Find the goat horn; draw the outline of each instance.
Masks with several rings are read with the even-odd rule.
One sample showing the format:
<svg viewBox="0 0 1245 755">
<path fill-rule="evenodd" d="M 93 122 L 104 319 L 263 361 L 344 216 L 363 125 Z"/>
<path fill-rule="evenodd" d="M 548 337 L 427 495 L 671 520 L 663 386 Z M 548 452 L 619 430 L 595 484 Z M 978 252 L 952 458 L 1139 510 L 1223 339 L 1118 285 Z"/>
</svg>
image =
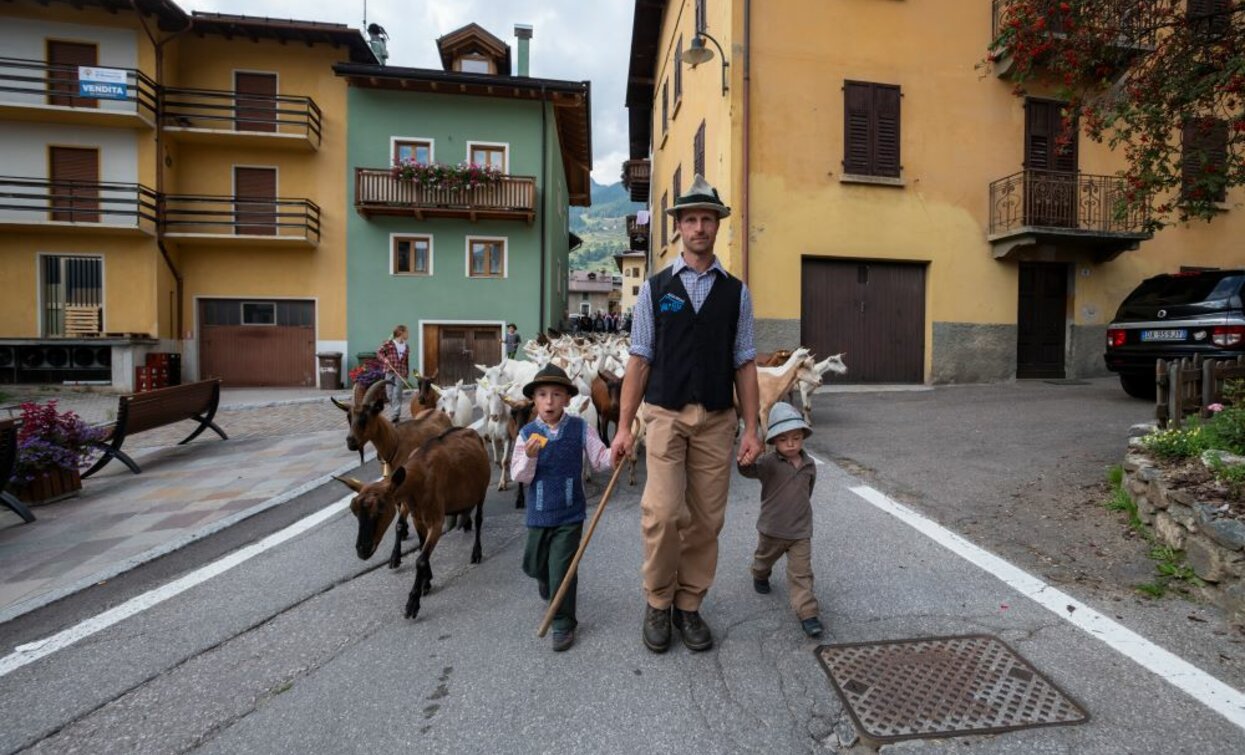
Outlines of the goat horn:
<svg viewBox="0 0 1245 755">
<path fill-rule="evenodd" d="M 341 410 L 348 412 L 352 409 L 344 404 L 334 397 L 330 397 L 330 401 Z"/>
<path fill-rule="evenodd" d="M 360 492 L 364 486 L 364 483 L 353 477 L 338 476 L 334 476 L 333 479 L 338 480 L 356 492 Z"/>
<path fill-rule="evenodd" d="M 385 401 L 385 381 L 379 379 L 369 387 L 362 400 L 362 405 L 368 405 L 378 400 Z"/>
</svg>

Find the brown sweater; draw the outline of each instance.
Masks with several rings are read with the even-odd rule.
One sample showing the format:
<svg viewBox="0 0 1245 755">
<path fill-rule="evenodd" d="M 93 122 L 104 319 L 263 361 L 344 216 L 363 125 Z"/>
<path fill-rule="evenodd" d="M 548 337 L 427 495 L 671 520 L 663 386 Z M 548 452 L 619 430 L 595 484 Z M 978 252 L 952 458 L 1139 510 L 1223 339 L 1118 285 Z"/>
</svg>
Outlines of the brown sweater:
<svg viewBox="0 0 1245 755">
<path fill-rule="evenodd" d="M 751 465 L 739 465 L 739 471 L 744 477 L 761 480 L 761 508 L 756 530 L 770 537 L 789 540 L 811 539 L 812 531 L 812 509 L 810 500 L 816 477 L 815 462 L 801 450 L 802 465 L 798 469 L 774 450 L 765 454 Z"/>
</svg>

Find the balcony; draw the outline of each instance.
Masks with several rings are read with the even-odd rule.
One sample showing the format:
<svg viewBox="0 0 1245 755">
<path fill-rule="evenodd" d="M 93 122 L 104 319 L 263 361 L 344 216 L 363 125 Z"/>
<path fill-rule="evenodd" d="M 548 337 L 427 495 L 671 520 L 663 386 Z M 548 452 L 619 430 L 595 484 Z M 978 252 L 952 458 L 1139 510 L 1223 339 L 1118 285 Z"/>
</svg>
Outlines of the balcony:
<svg viewBox="0 0 1245 755">
<path fill-rule="evenodd" d="M 649 159 L 633 159 L 625 161 L 623 165 L 622 180 L 624 186 L 630 193 L 631 200 L 637 202 L 648 202 L 650 185 L 651 166 Z"/>
<path fill-rule="evenodd" d="M 61 232 L 80 232 L 92 235 L 155 235 L 157 220 L 157 194 L 145 186 L 134 183 L 94 182 L 61 180 L 54 182 L 40 178 L 0 176 L 0 227 L 6 231 Z"/>
<path fill-rule="evenodd" d="M 1134 56 L 1155 49 L 1157 29 L 1160 24 L 1156 0 L 1114 0 L 1111 11 L 1100 17 L 1082 20 L 1083 24 L 1090 23 L 1111 31 L 1116 37 L 1115 48 L 1117 59 L 1114 74 L 1120 76 Z M 1017 0 L 992 0 L 992 40 L 997 40 L 1007 20 L 1008 7 Z M 998 78 L 1009 79 L 1014 75 L 1014 61 L 1007 49 L 1001 49 L 999 57 L 992 66 Z M 1050 17 L 1049 28 L 1053 37 L 1059 39 L 1066 37 L 1063 16 L 1054 11 Z M 1057 6 L 1058 2 L 1051 2 L 1052 10 Z"/>
<path fill-rule="evenodd" d="M 117 91 L 110 97 L 80 97 L 79 66 L 51 64 L 41 60 L 0 57 L 0 119 L 83 125 L 148 129 L 154 127 L 157 98 L 157 88 L 154 81 L 136 69 L 104 69 L 110 71 L 124 71 L 124 93 Z"/>
<path fill-rule="evenodd" d="M 1123 180 L 1117 177 L 1050 171 L 1027 170 L 993 182 L 989 186 L 990 204 L 989 239 L 996 259 L 1016 259 L 1039 247 L 1085 250 L 1101 261 L 1112 259 L 1125 250 L 1136 250 L 1141 242 L 1153 236 L 1145 228 L 1147 216 L 1144 211 L 1125 207 L 1123 201 L 1126 190 Z"/>
<path fill-rule="evenodd" d="M 316 248 L 320 239 L 320 208 L 311 200 L 300 198 L 243 198 L 228 196 L 189 195 L 165 195 L 161 223 L 163 236 L 184 245 L 229 245 L 297 248 Z"/>
<path fill-rule="evenodd" d="M 641 225 L 637 224 L 637 215 L 628 215 L 626 218 L 626 230 L 629 241 L 629 249 L 633 251 L 648 251 L 649 247 L 650 228 L 649 224 Z"/>
<path fill-rule="evenodd" d="M 360 215 L 367 217 L 386 215 L 414 217 L 419 220 L 430 218 L 462 218 L 474 221 L 484 219 L 501 219 L 534 221 L 536 182 L 534 177 L 504 175 L 499 183 L 469 189 L 433 188 L 424 187 L 412 181 L 395 179 L 390 169 L 355 168 L 355 206 Z"/>
<path fill-rule="evenodd" d="M 322 116 L 319 108 L 311 98 L 302 96 L 253 94 L 228 91 L 168 87 L 164 91 L 163 130 L 173 139 L 184 142 L 196 142 L 268 148 L 283 148 L 311 151 L 318 150 L 321 143 Z"/>
</svg>

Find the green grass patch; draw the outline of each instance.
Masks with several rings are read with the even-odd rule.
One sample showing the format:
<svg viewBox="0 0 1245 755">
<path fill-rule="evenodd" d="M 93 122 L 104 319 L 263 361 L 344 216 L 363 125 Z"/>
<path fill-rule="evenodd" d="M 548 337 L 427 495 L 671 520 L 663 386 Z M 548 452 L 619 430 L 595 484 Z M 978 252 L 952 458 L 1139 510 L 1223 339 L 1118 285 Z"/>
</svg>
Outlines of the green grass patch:
<svg viewBox="0 0 1245 755">
<path fill-rule="evenodd" d="M 1122 484 L 1124 476 L 1124 470 L 1122 465 L 1114 465 L 1107 468 L 1106 473 L 1107 481 L 1112 488 L 1119 488 Z"/>
<path fill-rule="evenodd" d="M 1124 477 L 1122 468 L 1117 465 L 1107 469 L 1107 478 L 1112 490 L 1111 497 L 1103 504 L 1108 510 L 1127 514 L 1129 527 L 1151 546 L 1147 556 L 1156 562 L 1156 577 L 1153 581 L 1136 585 L 1137 591 L 1151 598 L 1162 598 L 1173 584 L 1200 586 L 1204 583 L 1187 563 L 1183 552 L 1169 546 L 1159 544 L 1152 530 L 1142 521 L 1136 504 L 1123 485 Z"/>
</svg>

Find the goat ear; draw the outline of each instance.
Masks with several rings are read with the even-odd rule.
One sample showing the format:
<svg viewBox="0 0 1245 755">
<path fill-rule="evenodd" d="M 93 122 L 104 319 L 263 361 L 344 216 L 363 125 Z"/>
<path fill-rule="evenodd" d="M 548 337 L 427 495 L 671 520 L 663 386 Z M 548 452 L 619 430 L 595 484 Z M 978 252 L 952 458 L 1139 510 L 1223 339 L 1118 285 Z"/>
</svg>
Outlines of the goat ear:
<svg viewBox="0 0 1245 755">
<path fill-rule="evenodd" d="M 338 480 L 357 493 L 362 491 L 364 484 L 360 481 L 352 477 L 334 476 L 333 479 Z"/>
<path fill-rule="evenodd" d="M 391 488 L 396 488 L 401 486 L 406 476 L 406 471 L 404 466 L 399 466 L 392 470 L 389 480 Z"/>
<path fill-rule="evenodd" d="M 427 380 L 435 382 L 437 379 L 439 375 L 439 367 L 438 370 L 432 374 L 433 375 L 427 377 Z"/>
<path fill-rule="evenodd" d="M 337 407 L 342 410 L 348 413 L 351 411 L 350 407 L 344 404 L 334 397 L 330 397 L 330 401 Z"/>
</svg>

